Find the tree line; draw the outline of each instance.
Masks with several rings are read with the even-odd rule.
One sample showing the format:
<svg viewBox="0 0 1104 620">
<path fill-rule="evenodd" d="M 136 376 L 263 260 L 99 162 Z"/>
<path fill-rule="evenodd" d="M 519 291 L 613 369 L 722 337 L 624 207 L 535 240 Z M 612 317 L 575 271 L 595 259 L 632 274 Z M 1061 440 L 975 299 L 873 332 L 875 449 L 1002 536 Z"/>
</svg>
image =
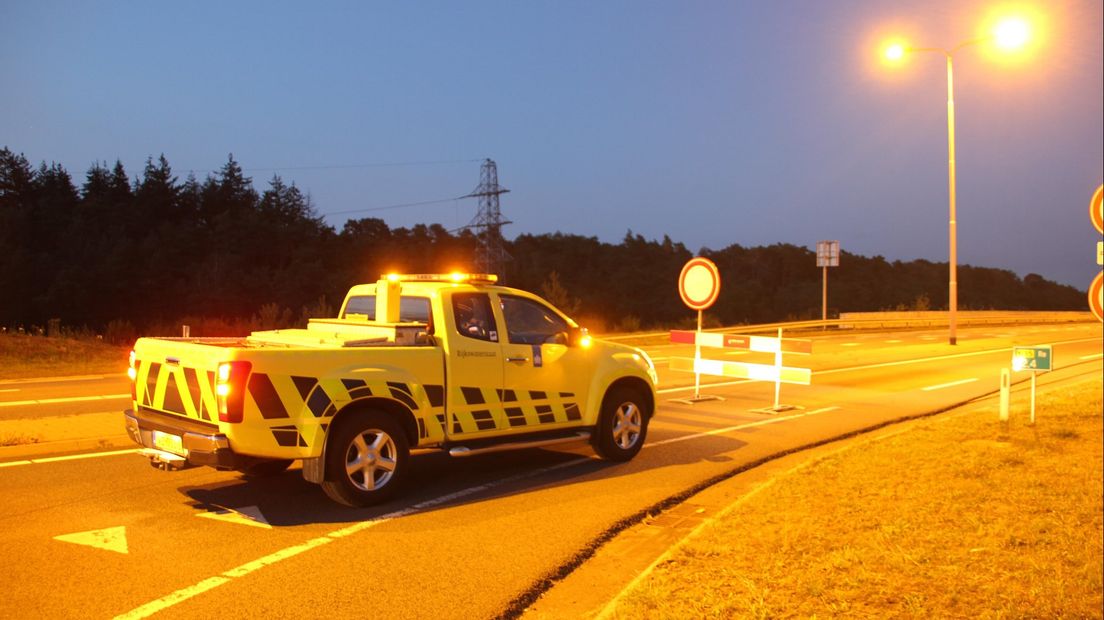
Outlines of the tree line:
<svg viewBox="0 0 1104 620">
<path fill-rule="evenodd" d="M 177 333 L 183 321 L 200 327 L 194 335 L 226 335 L 237 330 L 302 324 L 307 316 L 332 316 L 348 287 L 388 272 L 426 273 L 469 268 L 478 240 L 472 229 L 449 231 L 439 224 L 392 228 L 378 218 L 349 219 L 339 231 L 323 222 L 309 196 L 275 174 L 260 193 L 232 155 L 219 171 L 204 178 L 177 178 L 165 157 L 149 158 L 140 174 L 131 177 L 120 162 L 92 164 L 79 185 L 59 163 L 33 165 L 23 156 L 0 148 L 0 325 L 11 329 L 54 324 L 87 329 L 121 342 L 141 333 Z M 694 253 L 672 239 L 650 240 L 629 231 L 619 244 L 565 233 L 523 234 L 505 244 L 510 257 L 502 282 L 538 293 L 600 331 L 688 324 L 694 315 L 681 304 L 676 289 L 679 271 Z M 719 266 L 723 281 L 718 302 L 708 313 L 712 321 L 729 325 L 820 317 L 821 275 L 811 250 L 785 243 L 762 247 L 729 246 L 719 250 L 700 249 Z M 904 262 L 844 253 L 830 276 L 831 313 L 883 309 L 945 309 L 947 304 L 947 264 L 919 260 Z M 1084 309 L 1084 293 L 1033 274 L 1021 278 L 1007 270 L 960 266 L 960 306 L 964 309 Z"/>
</svg>

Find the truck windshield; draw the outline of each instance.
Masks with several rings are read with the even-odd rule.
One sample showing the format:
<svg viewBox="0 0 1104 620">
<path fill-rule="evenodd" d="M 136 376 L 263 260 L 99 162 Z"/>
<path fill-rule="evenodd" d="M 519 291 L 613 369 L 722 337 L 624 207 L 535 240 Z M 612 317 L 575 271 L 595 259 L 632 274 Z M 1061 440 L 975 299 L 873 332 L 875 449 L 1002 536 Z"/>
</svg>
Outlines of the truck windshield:
<svg viewBox="0 0 1104 620">
<path fill-rule="evenodd" d="M 423 297 L 401 297 L 399 322 L 406 322 L 429 323 L 430 319 L 430 299 Z M 375 320 L 376 302 L 375 295 L 350 296 L 342 318 L 350 318 L 350 315 L 364 316 L 370 321 Z"/>
</svg>

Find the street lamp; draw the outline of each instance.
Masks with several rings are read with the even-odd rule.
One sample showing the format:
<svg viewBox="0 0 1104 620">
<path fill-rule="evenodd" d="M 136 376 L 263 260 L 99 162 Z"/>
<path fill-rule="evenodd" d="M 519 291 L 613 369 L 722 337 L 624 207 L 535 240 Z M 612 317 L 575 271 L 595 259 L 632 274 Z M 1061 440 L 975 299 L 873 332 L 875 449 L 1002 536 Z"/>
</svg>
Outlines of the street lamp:
<svg viewBox="0 0 1104 620">
<path fill-rule="evenodd" d="M 1014 51 L 1024 46 L 1030 38 L 1030 28 L 1025 20 L 1017 18 L 1010 18 L 998 22 L 989 36 L 964 41 L 952 48 L 910 47 L 900 42 L 892 42 L 884 47 L 883 54 L 888 62 L 900 62 L 908 52 L 934 52 L 943 54 L 946 59 L 947 85 L 948 161 L 949 208 L 949 345 L 957 345 L 957 235 L 956 210 L 956 183 L 953 78 L 953 55 L 965 47 L 986 42 L 992 42 L 1005 51 Z"/>
</svg>

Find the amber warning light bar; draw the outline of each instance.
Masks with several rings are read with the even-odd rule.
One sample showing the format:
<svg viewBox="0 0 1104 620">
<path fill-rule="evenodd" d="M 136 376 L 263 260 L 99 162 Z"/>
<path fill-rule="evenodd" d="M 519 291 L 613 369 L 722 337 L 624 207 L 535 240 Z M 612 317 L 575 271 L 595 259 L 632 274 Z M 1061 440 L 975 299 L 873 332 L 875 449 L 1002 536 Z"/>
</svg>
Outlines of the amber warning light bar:
<svg viewBox="0 0 1104 620">
<path fill-rule="evenodd" d="M 447 274 L 383 274 L 380 278 L 394 282 L 444 282 L 467 283 L 488 283 L 492 284 L 498 282 L 498 276 L 494 274 L 475 274 L 454 272 Z"/>
</svg>

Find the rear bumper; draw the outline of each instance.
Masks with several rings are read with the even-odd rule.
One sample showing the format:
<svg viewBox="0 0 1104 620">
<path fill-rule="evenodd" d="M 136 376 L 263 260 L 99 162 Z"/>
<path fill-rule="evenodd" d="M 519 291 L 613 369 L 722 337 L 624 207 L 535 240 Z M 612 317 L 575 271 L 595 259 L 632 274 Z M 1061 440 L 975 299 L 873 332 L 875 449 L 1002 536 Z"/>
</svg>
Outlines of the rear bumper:
<svg viewBox="0 0 1104 620">
<path fill-rule="evenodd" d="M 136 410 L 128 410 L 124 412 L 126 430 L 133 441 L 142 446 L 151 450 L 159 450 L 154 441 L 153 434 L 156 431 L 180 437 L 185 454 L 181 455 L 191 465 L 211 466 L 220 469 L 239 469 L 257 460 L 253 458 L 237 454 L 232 450 L 228 439 L 215 425 L 181 418 L 177 416 L 140 408 Z"/>
</svg>

